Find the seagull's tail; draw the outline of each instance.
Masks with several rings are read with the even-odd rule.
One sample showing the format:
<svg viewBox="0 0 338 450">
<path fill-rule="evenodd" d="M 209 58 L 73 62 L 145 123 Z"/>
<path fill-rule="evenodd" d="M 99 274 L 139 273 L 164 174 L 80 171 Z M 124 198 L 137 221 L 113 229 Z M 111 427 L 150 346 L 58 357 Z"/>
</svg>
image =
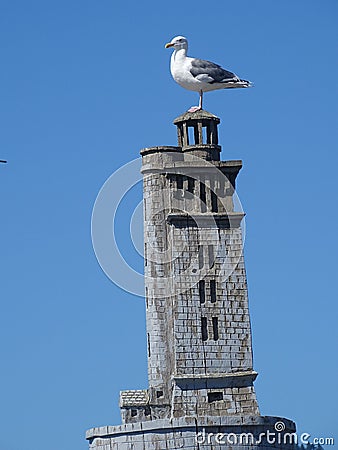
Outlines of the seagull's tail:
<svg viewBox="0 0 338 450">
<path fill-rule="evenodd" d="M 253 83 L 247 80 L 240 79 L 237 83 L 239 87 L 243 87 L 245 88 L 249 87 L 253 87 Z"/>
<path fill-rule="evenodd" d="M 245 88 L 252 87 L 253 85 L 253 83 L 247 80 L 239 79 L 237 76 L 236 78 L 223 80 L 222 83 L 225 89 L 226 88 Z"/>
</svg>

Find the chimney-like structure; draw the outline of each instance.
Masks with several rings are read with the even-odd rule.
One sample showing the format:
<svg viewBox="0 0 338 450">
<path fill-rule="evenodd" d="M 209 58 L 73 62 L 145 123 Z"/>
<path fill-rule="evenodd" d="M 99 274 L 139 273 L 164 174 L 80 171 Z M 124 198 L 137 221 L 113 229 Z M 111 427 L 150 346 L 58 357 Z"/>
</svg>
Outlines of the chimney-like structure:
<svg viewBox="0 0 338 450">
<path fill-rule="evenodd" d="M 92 428 L 87 433 L 91 449 L 100 450 L 183 449 L 249 449 L 293 448 L 294 423 L 290 420 L 260 415 L 253 384 L 257 374 L 253 369 L 251 334 L 246 275 L 243 254 L 242 220 L 245 214 L 239 209 L 235 191 L 236 178 L 242 166 L 242 161 L 221 161 L 218 140 L 219 118 L 203 110 L 193 113 L 186 113 L 176 119 L 178 146 L 145 148 L 141 152 L 143 163 L 145 282 L 148 352 L 148 367 L 149 389 L 123 391 L 120 395 L 120 404 L 123 426 Z"/>
</svg>

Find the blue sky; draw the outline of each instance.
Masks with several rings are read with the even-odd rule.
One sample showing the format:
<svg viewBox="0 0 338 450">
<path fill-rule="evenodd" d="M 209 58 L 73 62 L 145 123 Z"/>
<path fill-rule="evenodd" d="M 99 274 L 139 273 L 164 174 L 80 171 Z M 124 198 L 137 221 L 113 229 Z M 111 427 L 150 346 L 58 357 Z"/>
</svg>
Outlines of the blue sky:
<svg viewBox="0 0 338 450">
<path fill-rule="evenodd" d="M 220 137 L 223 148 L 222 159 L 243 159 L 244 167 L 238 178 L 238 192 L 247 215 L 246 260 L 253 333 L 255 369 L 260 373 L 255 385 L 262 414 L 286 416 L 296 421 L 299 431 L 316 436 L 338 436 L 336 415 L 337 343 L 337 209 L 337 36 L 338 3 L 333 0 L 302 0 L 221 2 L 217 5 L 198 0 L 191 2 L 66 1 L 6 0 L 0 1 L 0 91 L 0 158 L 9 162 L 0 166 L 1 218 L 1 401 L 2 445 L 3 450 L 80 450 L 88 448 L 83 434 L 88 427 L 119 423 L 118 394 L 120 390 L 147 387 L 145 317 L 142 300 L 117 288 L 104 274 L 97 263 L 91 244 L 90 223 L 94 201 L 105 180 L 121 166 L 137 157 L 144 146 L 176 144 L 176 133 L 172 120 L 198 101 L 197 94 L 185 91 L 174 83 L 169 74 L 170 51 L 163 44 L 179 33 L 189 38 L 189 54 L 214 61 L 255 83 L 254 89 L 206 93 L 204 107 L 221 118 Z M 142 263 L 129 241 L 130 210 L 141 200 L 141 188 L 136 186 L 116 226 L 124 256 L 139 268 Z"/>
</svg>

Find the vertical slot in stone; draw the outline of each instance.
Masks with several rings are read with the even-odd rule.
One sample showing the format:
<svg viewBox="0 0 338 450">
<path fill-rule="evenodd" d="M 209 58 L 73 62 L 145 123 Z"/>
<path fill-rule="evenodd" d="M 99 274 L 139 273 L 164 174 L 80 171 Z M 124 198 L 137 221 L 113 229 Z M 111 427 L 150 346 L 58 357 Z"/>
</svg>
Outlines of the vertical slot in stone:
<svg viewBox="0 0 338 450">
<path fill-rule="evenodd" d="M 208 339 L 207 321 L 207 319 L 206 317 L 202 317 L 201 320 L 201 325 L 202 341 L 207 341 Z"/>
<path fill-rule="evenodd" d="M 147 333 L 148 349 L 148 357 L 152 356 L 151 355 L 150 344 L 150 335 L 151 334 Z"/>
<path fill-rule="evenodd" d="M 200 302 L 201 304 L 205 303 L 205 282 L 204 280 L 200 280 L 199 283 L 199 294 Z"/>
<path fill-rule="evenodd" d="M 209 268 L 212 268 L 214 264 L 215 260 L 214 251 L 214 246 L 212 245 L 208 245 L 208 258 Z"/>
<path fill-rule="evenodd" d="M 202 245 L 201 244 L 198 248 L 198 257 L 199 265 L 199 269 L 202 269 L 204 265 L 204 250 Z"/>
<path fill-rule="evenodd" d="M 201 212 L 206 212 L 206 191 L 205 184 L 202 182 L 200 182 L 200 192 L 201 208 Z"/>
<path fill-rule="evenodd" d="M 181 189 L 183 189 L 183 176 L 179 175 L 177 175 L 176 178 L 176 185 L 178 190 Z"/>
<path fill-rule="evenodd" d="M 218 212 L 218 201 L 217 196 L 213 190 L 210 190 L 211 198 L 211 208 L 212 212 Z"/>
<path fill-rule="evenodd" d="M 213 317 L 212 319 L 213 331 L 213 338 L 216 342 L 219 338 L 218 323 L 218 319 L 217 317 Z"/>
<path fill-rule="evenodd" d="M 212 303 L 216 302 L 216 281 L 214 280 L 210 280 L 210 299 Z"/>
<path fill-rule="evenodd" d="M 194 191 L 195 180 L 191 177 L 188 177 L 188 186 L 187 188 L 188 192 L 193 193 Z"/>
</svg>

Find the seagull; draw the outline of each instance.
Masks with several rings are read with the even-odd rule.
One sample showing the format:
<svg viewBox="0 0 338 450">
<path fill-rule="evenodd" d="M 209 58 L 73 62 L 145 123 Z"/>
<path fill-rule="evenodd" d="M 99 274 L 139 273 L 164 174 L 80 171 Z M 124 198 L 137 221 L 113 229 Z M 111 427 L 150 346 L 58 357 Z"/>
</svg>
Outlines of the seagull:
<svg viewBox="0 0 338 450">
<path fill-rule="evenodd" d="M 183 88 L 194 91 L 199 92 L 200 96 L 199 101 L 199 105 L 191 107 L 188 111 L 191 112 L 202 110 L 203 98 L 203 92 L 228 88 L 246 88 L 252 86 L 251 82 L 246 80 L 241 79 L 233 73 L 224 69 L 219 65 L 212 62 L 187 56 L 188 42 L 186 38 L 182 36 L 176 36 L 170 42 L 165 45 L 165 48 L 174 48 L 174 52 L 172 53 L 170 67 L 171 73 L 175 81 Z"/>
</svg>

